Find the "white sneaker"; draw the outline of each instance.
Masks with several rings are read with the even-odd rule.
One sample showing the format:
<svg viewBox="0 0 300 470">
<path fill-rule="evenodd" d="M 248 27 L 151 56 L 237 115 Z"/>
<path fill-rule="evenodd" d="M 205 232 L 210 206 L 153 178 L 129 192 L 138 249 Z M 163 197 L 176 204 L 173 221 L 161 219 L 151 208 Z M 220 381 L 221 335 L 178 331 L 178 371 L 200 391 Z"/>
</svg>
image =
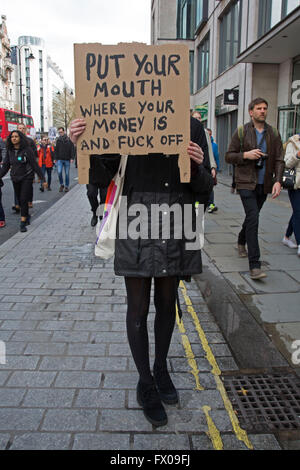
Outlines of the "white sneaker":
<svg viewBox="0 0 300 470">
<path fill-rule="evenodd" d="M 290 248 L 298 248 L 297 243 L 296 245 L 293 241 L 286 237 L 284 237 L 282 241 L 282 243 Z"/>
<path fill-rule="evenodd" d="M 297 255 L 300 257 L 300 244 L 298 247 Z"/>
</svg>

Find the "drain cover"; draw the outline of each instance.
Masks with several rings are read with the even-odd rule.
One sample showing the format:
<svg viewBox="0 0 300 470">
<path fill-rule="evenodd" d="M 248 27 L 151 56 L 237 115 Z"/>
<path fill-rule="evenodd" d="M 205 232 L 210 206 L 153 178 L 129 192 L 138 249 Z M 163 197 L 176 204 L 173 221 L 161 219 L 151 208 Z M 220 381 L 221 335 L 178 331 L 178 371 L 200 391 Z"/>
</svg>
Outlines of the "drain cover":
<svg viewBox="0 0 300 470">
<path fill-rule="evenodd" d="M 259 375 L 252 375 L 224 376 L 223 379 L 225 388 L 239 419 L 241 425 L 244 429 L 254 431 L 287 431 L 300 429 L 300 380 L 297 376 L 290 374 L 285 375 L 277 374 L 272 375 L 264 374 Z"/>
</svg>

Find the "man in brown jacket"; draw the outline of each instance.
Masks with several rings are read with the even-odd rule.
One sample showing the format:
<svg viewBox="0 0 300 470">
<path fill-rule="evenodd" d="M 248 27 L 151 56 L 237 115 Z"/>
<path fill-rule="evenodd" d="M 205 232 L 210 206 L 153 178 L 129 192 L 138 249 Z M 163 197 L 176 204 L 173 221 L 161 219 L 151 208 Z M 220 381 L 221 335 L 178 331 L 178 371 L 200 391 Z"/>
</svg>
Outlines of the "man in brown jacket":
<svg viewBox="0 0 300 470">
<path fill-rule="evenodd" d="M 273 128 L 266 123 L 268 104 L 263 98 L 257 98 L 249 104 L 249 113 L 252 120 L 244 126 L 237 129 L 233 136 L 225 157 L 226 162 L 235 165 L 235 174 L 236 186 L 242 201 L 246 216 L 238 240 L 238 251 L 240 257 L 248 257 L 249 261 L 250 275 L 252 279 L 261 279 L 267 276 L 261 269 L 258 233 L 259 213 L 267 197 L 267 193 L 272 193 L 272 199 L 278 197 L 281 191 L 282 176 L 284 168 L 282 142 L 277 130 Z M 248 254 L 245 247 L 247 243 Z"/>
</svg>

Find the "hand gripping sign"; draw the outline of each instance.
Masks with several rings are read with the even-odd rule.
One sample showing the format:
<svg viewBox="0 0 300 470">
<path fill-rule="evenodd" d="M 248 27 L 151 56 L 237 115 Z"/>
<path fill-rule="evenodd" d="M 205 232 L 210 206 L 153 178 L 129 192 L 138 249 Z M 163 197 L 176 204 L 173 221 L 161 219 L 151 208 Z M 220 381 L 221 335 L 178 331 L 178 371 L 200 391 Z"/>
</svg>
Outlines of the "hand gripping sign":
<svg viewBox="0 0 300 470">
<path fill-rule="evenodd" d="M 112 45 L 90 44 L 74 44 L 76 103 L 76 116 L 86 120 L 87 126 L 77 143 L 78 170 L 79 183 L 88 184 L 89 154 L 113 154 L 142 155 L 154 153 L 179 154 L 180 178 L 182 182 L 190 182 L 190 160 L 187 153 L 187 149 L 190 139 L 189 62 L 189 52 L 187 46 L 176 44 L 153 46 L 137 43 Z"/>
</svg>

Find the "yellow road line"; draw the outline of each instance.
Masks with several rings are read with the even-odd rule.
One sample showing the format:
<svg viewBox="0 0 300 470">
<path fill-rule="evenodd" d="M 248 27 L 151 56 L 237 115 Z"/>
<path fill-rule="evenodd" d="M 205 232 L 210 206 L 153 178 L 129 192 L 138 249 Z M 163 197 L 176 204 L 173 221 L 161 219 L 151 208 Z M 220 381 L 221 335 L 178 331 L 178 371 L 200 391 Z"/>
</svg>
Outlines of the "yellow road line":
<svg viewBox="0 0 300 470">
<path fill-rule="evenodd" d="M 214 449 L 219 450 L 223 450 L 223 444 L 220 432 L 219 431 L 215 425 L 210 415 L 209 416 L 209 412 L 212 409 L 208 406 L 203 406 L 202 408 L 205 414 L 208 426 L 208 432 L 206 433 L 211 440 L 213 445 Z"/>
<path fill-rule="evenodd" d="M 186 356 L 189 364 L 191 368 L 191 373 L 194 377 L 195 379 L 196 385 L 195 389 L 200 391 L 205 389 L 201 386 L 199 379 L 199 371 L 197 365 L 188 336 L 186 335 L 186 331 L 182 320 L 181 323 L 178 314 L 178 310 L 177 312 L 176 319 L 179 330 L 181 334 L 181 337 L 182 343 L 184 347 Z"/>
<path fill-rule="evenodd" d="M 187 290 L 184 283 L 181 280 L 180 286 L 188 311 L 192 317 L 195 327 L 197 331 L 203 348 L 206 354 L 206 358 L 212 367 L 211 373 L 213 374 L 217 387 L 222 398 L 227 412 L 229 416 L 233 429 L 238 440 L 242 441 L 249 449 L 253 449 L 253 446 L 249 439 L 247 434 L 245 430 L 240 427 L 238 419 L 235 413 L 226 391 L 223 383 L 220 377 L 221 373 L 214 355 L 210 347 L 203 329 L 200 324 L 197 314 L 194 309 L 191 300 L 187 294 Z"/>
</svg>

